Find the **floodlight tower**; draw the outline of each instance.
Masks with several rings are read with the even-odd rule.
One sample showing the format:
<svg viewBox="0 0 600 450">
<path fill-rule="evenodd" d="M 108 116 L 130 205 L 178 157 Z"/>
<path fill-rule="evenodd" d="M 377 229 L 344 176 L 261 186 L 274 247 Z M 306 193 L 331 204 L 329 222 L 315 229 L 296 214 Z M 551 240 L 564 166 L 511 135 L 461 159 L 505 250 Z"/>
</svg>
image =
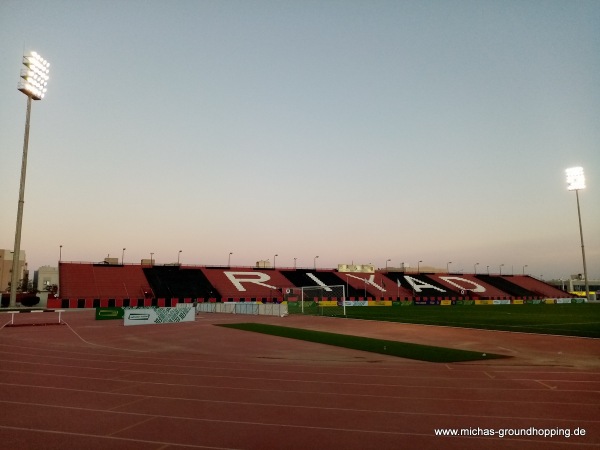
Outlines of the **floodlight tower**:
<svg viewBox="0 0 600 450">
<path fill-rule="evenodd" d="M 570 191 L 574 190 L 576 193 L 578 216 L 582 254 L 584 274 L 586 293 L 586 300 L 589 300 L 589 288 L 587 272 L 582 226 L 578 191 L 585 188 L 585 179 L 584 172 L 582 167 L 574 167 L 566 169 L 567 189 Z"/>
<path fill-rule="evenodd" d="M 32 100 L 40 100 L 44 97 L 47 90 L 46 86 L 49 78 L 49 63 L 34 51 L 29 54 L 23 56 L 23 67 L 19 76 L 23 79 L 18 83 L 18 90 L 27 95 L 27 105 L 23 151 L 19 195 L 16 227 L 11 279 L 10 301 L 9 306 L 14 308 L 16 304 L 17 285 L 19 281 L 19 273 L 18 269 L 20 256 L 20 251 L 24 198 L 24 194 L 26 174 L 30 118 L 31 106 Z"/>
</svg>

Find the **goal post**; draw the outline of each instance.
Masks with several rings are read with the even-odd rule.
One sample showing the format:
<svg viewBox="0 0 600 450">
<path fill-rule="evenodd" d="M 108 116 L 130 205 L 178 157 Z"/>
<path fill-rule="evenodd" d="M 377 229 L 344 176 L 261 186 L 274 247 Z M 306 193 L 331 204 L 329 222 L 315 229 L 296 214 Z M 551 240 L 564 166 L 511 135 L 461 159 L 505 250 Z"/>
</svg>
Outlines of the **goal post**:
<svg viewBox="0 0 600 450">
<path fill-rule="evenodd" d="M 346 294 L 344 285 L 319 285 L 317 286 L 305 286 L 298 288 L 293 288 L 300 291 L 301 312 L 304 313 L 304 307 L 307 302 L 316 303 L 324 307 L 331 307 L 338 306 L 341 301 L 343 308 L 343 315 L 346 316 Z"/>
</svg>

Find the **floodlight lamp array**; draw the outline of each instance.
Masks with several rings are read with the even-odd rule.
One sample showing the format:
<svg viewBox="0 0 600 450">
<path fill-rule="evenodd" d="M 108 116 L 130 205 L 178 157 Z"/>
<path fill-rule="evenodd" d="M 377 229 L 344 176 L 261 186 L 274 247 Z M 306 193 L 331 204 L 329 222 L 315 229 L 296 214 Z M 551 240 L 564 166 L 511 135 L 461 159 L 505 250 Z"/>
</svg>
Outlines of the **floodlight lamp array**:
<svg viewBox="0 0 600 450">
<path fill-rule="evenodd" d="M 585 180 L 584 171 L 582 167 L 574 167 L 566 169 L 567 187 L 568 191 L 583 189 L 585 188 Z"/>
<path fill-rule="evenodd" d="M 32 53 L 23 57 L 23 64 L 25 68 L 21 70 L 21 75 L 22 81 L 19 83 L 18 90 L 29 96 L 35 100 L 41 100 L 44 96 L 47 90 L 46 86 L 49 78 L 49 68 L 50 64 L 37 53 L 33 51 Z"/>
</svg>

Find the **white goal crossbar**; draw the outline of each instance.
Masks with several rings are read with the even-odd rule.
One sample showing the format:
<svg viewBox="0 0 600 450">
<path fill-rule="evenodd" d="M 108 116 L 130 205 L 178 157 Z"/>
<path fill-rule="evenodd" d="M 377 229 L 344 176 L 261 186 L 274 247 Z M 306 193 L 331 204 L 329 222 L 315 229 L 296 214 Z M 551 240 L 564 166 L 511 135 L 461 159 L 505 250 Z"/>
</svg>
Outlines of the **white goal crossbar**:
<svg viewBox="0 0 600 450">
<path fill-rule="evenodd" d="M 304 313 L 304 303 L 308 297 L 309 299 L 312 292 L 312 298 L 319 297 L 321 300 L 325 298 L 336 298 L 337 300 L 341 300 L 343 307 L 343 311 L 344 317 L 346 314 L 346 293 L 344 285 L 320 285 L 316 286 L 304 286 L 300 288 L 301 292 L 301 303 L 302 313 Z M 336 292 L 341 293 L 341 298 L 335 294 Z M 314 295 L 314 293 L 318 293 L 320 295 Z"/>
</svg>

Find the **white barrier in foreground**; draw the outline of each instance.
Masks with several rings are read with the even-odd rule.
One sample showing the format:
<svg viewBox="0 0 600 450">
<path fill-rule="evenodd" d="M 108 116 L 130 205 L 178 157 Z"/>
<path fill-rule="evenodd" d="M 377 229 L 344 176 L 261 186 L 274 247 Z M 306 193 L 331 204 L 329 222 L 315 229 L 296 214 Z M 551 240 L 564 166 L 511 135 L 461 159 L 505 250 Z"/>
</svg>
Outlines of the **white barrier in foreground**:
<svg viewBox="0 0 600 450">
<path fill-rule="evenodd" d="M 150 324 L 173 323 L 196 321 L 193 307 L 181 308 L 164 307 L 166 308 L 124 308 L 124 325 L 141 325 Z"/>
<path fill-rule="evenodd" d="M 288 315 L 288 307 L 287 302 L 279 303 L 267 303 L 233 302 L 226 302 L 222 303 L 198 303 L 196 307 L 196 313 L 221 313 L 253 315 L 265 315 L 278 316 L 282 317 Z"/>
<path fill-rule="evenodd" d="M 61 314 L 66 311 L 61 309 L 54 310 L 23 310 L 3 311 L 2 314 L 11 314 L 11 321 L 3 326 L 15 326 L 14 318 L 15 320 L 15 314 L 30 314 L 54 312 L 58 313 L 58 322 L 53 321 L 52 323 L 56 323 L 60 324 L 62 323 L 61 318 Z M 41 322 L 32 322 L 30 323 L 28 322 L 24 324 L 36 325 Z M 30 318 L 34 316 L 22 316 Z"/>
</svg>

